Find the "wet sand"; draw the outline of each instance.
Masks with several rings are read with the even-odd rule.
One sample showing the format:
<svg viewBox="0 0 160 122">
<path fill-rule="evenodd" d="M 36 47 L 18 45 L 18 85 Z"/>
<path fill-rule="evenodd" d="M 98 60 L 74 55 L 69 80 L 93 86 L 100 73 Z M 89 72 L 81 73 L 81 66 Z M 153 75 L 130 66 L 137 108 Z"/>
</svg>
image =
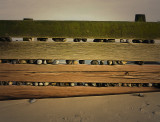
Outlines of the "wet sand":
<svg viewBox="0 0 160 122">
<path fill-rule="evenodd" d="M 3 122 L 59 122 L 159 122 L 160 118 L 160 92 L 155 92 L 157 93 L 150 93 L 138 94 L 129 94 L 117 95 L 95 96 L 84 97 L 64 98 L 58 98 L 42 99 L 38 99 L 32 103 L 30 103 L 28 99 L 20 100 L 0 101 L 0 121 Z"/>
</svg>

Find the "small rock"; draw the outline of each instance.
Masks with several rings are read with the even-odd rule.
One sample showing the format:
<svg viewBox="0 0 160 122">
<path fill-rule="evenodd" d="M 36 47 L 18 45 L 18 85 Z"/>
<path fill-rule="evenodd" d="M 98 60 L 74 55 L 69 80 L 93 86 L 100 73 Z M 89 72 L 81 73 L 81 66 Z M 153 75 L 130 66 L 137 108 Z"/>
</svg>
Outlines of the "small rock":
<svg viewBox="0 0 160 122">
<path fill-rule="evenodd" d="M 112 61 L 108 60 L 107 63 L 108 65 L 112 65 Z"/>
<path fill-rule="evenodd" d="M 152 83 L 148 83 L 148 86 L 151 87 L 152 87 Z"/>
<path fill-rule="evenodd" d="M 47 62 L 48 61 L 44 60 L 43 64 L 47 64 Z"/>
<path fill-rule="evenodd" d="M 14 83 L 10 81 L 9 80 L 8 85 L 12 85 Z"/>
<path fill-rule="evenodd" d="M 154 115 L 155 113 L 153 110 L 152 114 Z"/>
<path fill-rule="evenodd" d="M 143 108 L 139 108 L 140 111 L 143 111 Z"/>
<path fill-rule="evenodd" d="M 34 86 L 38 86 L 38 82 L 36 82 L 35 81 Z"/>
<path fill-rule="evenodd" d="M 34 60 L 29 60 L 29 64 L 34 64 Z"/>
<path fill-rule="evenodd" d="M 26 85 L 32 85 L 32 83 L 31 82 L 27 82 Z"/>
<path fill-rule="evenodd" d="M 42 64 L 42 60 L 37 60 L 37 64 Z"/>
<path fill-rule="evenodd" d="M 37 83 L 40 85 L 38 86 L 43 86 L 43 83 L 41 82 Z"/>
<path fill-rule="evenodd" d="M 72 83 L 69 85 L 74 86 L 75 86 L 75 83 Z"/>
<path fill-rule="evenodd" d="M 92 86 L 96 87 L 96 83 L 92 83 Z"/>
<path fill-rule="evenodd" d="M 38 100 L 34 99 L 29 99 L 29 103 L 31 103 L 31 104 L 36 102 Z"/>
<path fill-rule="evenodd" d="M 55 64 L 53 65 L 59 64 L 59 61 L 58 60 L 54 60 L 52 64 Z"/>
<path fill-rule="evenodd" d="M 93 60 L 89 63 L 91 63 L 91 65 L 99 65 L 99 62 L 97 60 Z"/>
<path fill-rule="evenodd" d="M 88 86 L 88 83 L 83 84 L 86 86 Z"/>
<path fill-rule="evenodd" d="M 100 63 L 100 65 L 104 65 L 104 60 L 101 60 Z"/>
<path fill-rule="evenodd" d="M 134 93 L 131 95 L 135 96 L 144 97 L 144 94 L 140 93 Z"/>
<path fill-rule="evenodd" d="M 64 120 L 67 120 L 67 118 L 65 117 L 61 118 Z"/>
<path fill-rule="evenodd" d="M 17 64 L 17 60 L 12 60 L 12 64 Z"/>
<path fill-rule="evenodd" d="M 52 64 L 53 63 L 53 59 L 46 60 L 47 62 L 47 64 Z"/>
<path fill-rule="evenodd" d="M 137 95 L 140 97 L 144 97 L 144 94 L 140 93 Z"/>
<path fill-rule="evenodd" d="M 45 82 L 44 85 L 44 86 L 48 86 L 49 84 L 49 82 Z"/>
<path fill-rule="evenodd" d="M 26 64 L 28 62 L 25 60 L 19 60 L 19 63 L 22 64 Z"/>
<path fill-rule="evenodd" d="M 74 60 L 73 59 L 72 64 L 77 65 L 78 63 L 78 61 Z"/>
</svg>

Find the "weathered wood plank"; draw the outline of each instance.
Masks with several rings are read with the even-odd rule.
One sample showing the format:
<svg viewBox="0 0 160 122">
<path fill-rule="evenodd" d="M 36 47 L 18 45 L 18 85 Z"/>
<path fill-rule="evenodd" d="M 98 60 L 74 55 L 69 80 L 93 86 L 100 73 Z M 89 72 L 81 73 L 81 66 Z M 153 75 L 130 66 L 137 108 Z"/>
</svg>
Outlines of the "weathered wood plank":
<svg viewBox="0 0 160 122">
<path fill-rule="evenodd" d="M 66 42 L 68 43 L 44 42 L 0 42 L 0 59 L 56 59 L 81 60 L 116 60 L 137 61 L 160 61 L 160 44 L 145 44 L 125 43 L 96 43 L 92 42 L 84 43 L 76 43 L 70 42 L 72 43 Z"/>
<path fill-rule="evenodd" d="M 102 66 L 100 65 L 96 66 L 92 65 L 43 65 L 23 64 L 25 65 L 19 64 L 14 65 L 12 64 L 0 64 L 0 81 L 18 81 L 39 82 L 84 82 L 115 83 L 160 83 L 160 65 L 145 65 L 141 66 L 137 65 L 120 65 L 110 66 L 106 65 Z"/>
<path fill-rule="evenodd" d="M 50 86 L 44 87 L 26 86 L 0 86 L 0 100 L 16 99 L 20 99 L 37 98 L 41 98 L 66 97 L 84 96 L 97 95 L 117 94 L 128 93 L 145 92 L 153 92 L 160 91 L 160 89 L 152 87 L 141 87 L 143 88 L 133 87 L 130 88 L 126 87 L 56 87 Z"/>
<path fill-rule="evenodd" d="M 133 39 L 131 38 L 140 39 L 160 39 L 160 23 L 156 22 L 131 22 L 107 21 L 57 21 L 21 21 L 15 20 L 17 21 L 11 20 L 1 20 L 0 23 L 0 36 L 2 37 L 6 36 L 17 37 L 46 37 L 67 38 L 126 38 Z"/>
</svg>

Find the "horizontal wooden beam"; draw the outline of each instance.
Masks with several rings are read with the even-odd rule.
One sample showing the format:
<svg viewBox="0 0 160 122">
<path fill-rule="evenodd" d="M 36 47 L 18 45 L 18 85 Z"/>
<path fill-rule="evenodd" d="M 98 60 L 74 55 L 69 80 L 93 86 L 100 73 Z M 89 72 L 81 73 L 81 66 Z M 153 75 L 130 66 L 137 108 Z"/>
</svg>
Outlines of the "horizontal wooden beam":
<svg viewBox="0 0 160 122">
<path fill-rule="evenodd" d="M 50 86 L 44 87 L 26 86 L 0 86 L 0 100 L 16 99 L 41 98 L 66 97 L 84 96 L 95 95 L 99 95 L 116 94 L 128 93 L 145 92 L 156 92 L 160 91 L 160 89 L 152 87 L 141 87 L 143 88 L 133 87 L 130 88 L 126 87 L 58 87 Z"/>
<path fill-rule="evenodd" d="M 141 65 L 143 66 L 135 65 L 116 65 L 112 66 L 104 65 L 75 65 L 44 65 L 24 64 L 0 64 L 0 81 L 18 81 L 39 82 L 86 82 L 107 83 L 160 83 L 160 65 Z"/>
<path fill-rule="evenodd" d="M 10 42 L 0 42 L 0 59 L 60 59 L 65 60 L 63 59 L 70 60 L 116 60 L 137 61 L 160 61 L 160 44 L 148 44 L 128 43 L 103 43 L 89 42 L 85 43 L 77 42 L 79 43 L 67 42 L 64 43 L 58 42 Z"/>
<path fill-rule="evenodd" d="M 0 20 L 0 37 L 10 36 L 11 37 L 43 37 L 50 38 L 48 37 L 55 38 L 112 38 L 117 38 L 122 39 L 120 38 L 129 39 L 160 39 L 160 23 L 158 22 L 131 22 L 107 21 L 57 21 L 30 21 L 10 20 Z"/>
</svg>

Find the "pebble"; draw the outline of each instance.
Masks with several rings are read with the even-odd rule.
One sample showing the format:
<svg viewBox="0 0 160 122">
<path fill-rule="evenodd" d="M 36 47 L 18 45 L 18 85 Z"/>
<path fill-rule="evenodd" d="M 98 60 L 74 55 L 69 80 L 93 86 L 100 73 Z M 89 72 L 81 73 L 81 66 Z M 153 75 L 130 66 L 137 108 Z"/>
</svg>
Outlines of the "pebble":
<svg viewBox="0 0 160 122">
<path fill-rule="evenodd" d="M 28 62 L 25 60 L 19 60 L 19 63 L 22 64 L 26 64 Z"/>
<path fill-rule="evenodd" d="M 112 65 L 112 61 L 108 60 L 110 61 L 107 61 L 108 66 L 109 65 Z"/>
<path fill-rule="evenodd" d="M 42 64 L 42 60 L 37 60 L 37 64 Z"/>
<path fill-rule="evenodd" d="M 47 64 L 47 62 L 48 61 L 44 60 L 43 64 Z"/>
<path fill-rule="evenodd" d="M 49 84 L 49 82 L 45 82 L 44 85 L 44 86 L 48 86 Z"/>
<path fill-rule="evenodd" d="M 8 84 L 11 85 L 14 83 L 10 81 L 9 80 Z"/>
<path fill-rule="evenodd" d="M 38 86 L 38 82 L 36 82 L 35 81 L 34 86 Z"/>
<path fill-rule="evenodd" d="M 29 103 L 31 103 L 31 104 L 36 102 L 38 100 L 34 99 L 29 99 Z"/>
<path fill-rule="evenodd" d="M 58 60 L 53 60 L 53 63 L 51 63 L 55 65 L 60 63 L 59 62 Z"/>
<path fill-rule="evenodd" d="M 137 95 L 140 97 L 144 97 L 144 94 L 140 93 Z"/>
<path fill-rule="evenodd" d="M 75 83 L 71 83 L 71 86 L 75 86 Z"/>
<path fill-rule="evenodd" d="M 43 86 L 43 83 L 41 82 L 40 81 L 39 86 Z"/>
<path fill-rule="evenodd" d="M 75 65 L 79 64 L 77 63 L 79 62 L 75 60 L 74 59 L 72 63 Z"/>
</svg>

